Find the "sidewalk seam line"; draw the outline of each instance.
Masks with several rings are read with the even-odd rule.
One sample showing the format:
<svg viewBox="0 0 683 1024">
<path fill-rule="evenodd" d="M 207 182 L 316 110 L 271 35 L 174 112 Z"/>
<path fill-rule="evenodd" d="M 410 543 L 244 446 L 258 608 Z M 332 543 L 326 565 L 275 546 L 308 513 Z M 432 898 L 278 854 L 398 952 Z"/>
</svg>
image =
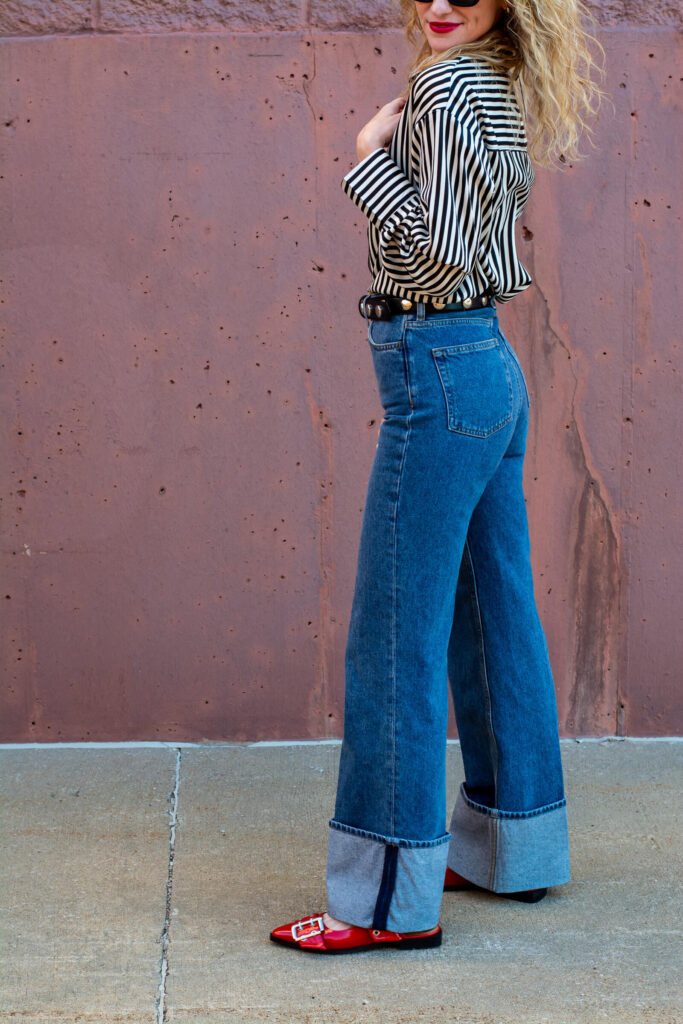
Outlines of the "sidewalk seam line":
<svg viewBox="0 0 683 1024">
<path fill-rule="evenodd" d="M 164 1024 L 168 1019 L 165 1006 L 166 988 L 166 979 L 168 972 L 168 960 L 167 951 L 170 941 L 170 925 L 174 859 L 175 853 L 175 833 L 178 820 L 178 800 L 180 777 L 180 768 L 182 752 L 181 747 L 177 746 L 173 789 L 169 795 L 168 800 L 171 805 L 169 811 L 169 855 L 167 871 L 165 906 L 165 917 L 159 941 L 161 942 L 161 953 L 159 966 L 160 978 L 157 996 L 155 1000 L 156 1024 Z"/>
</svg>

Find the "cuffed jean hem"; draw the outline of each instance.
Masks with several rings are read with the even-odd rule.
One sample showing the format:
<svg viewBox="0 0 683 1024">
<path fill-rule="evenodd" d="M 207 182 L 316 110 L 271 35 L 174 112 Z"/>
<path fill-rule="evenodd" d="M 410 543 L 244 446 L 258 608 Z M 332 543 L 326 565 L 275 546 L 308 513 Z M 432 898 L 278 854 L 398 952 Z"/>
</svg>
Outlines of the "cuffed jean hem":
<svg viewBox="0 0 683 1024">
<path fill-rule="evenodd" d="M 478 804 L 466 795 L 463 782 L 457 797 L 450 823 L 451 839 L 447 863 L 452 870 L 477 885 L 495 892 L 509 892 L 560 885 L 570 881 L 569 841 L 566 799 L 527 811 L 504 811 Z"/>
<path fill-rule="evenodd" d="M 411 840 L 381 835 L 330 819 L 326 876 L 327 892 L 327 912 L 337 919 L 362 927 L 402 932 L 426 930 L 438 924 L 450 835 L 446 833 L 433 840 Z"/>
</svg>

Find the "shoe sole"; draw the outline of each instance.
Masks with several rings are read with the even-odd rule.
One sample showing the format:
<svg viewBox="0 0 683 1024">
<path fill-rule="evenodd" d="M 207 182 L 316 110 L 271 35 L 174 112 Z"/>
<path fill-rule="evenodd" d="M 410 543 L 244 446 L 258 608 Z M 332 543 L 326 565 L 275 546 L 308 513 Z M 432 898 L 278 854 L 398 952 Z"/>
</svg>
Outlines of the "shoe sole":
<svg viewBox="0 0 683 1024">
<path fill-rule="evenodd" d="M 542 888 L 536 891 L 526 892 L 495 892 L 479 886 L 473 883 L 469 883 L 465 885 L 444 885 L 444 891 L 476 891 L 489 893 L 491 895 L 527 903 L 536 903 L 543 899 L 547 893 L 547 888 Z"/>
<path fill-rule="evenodd" d="M 280 938 L 270 935 L 271 941 L 290 947 L 295 946 L 303 952 L 322 954 L 335 954 L 359 952 L 388 947 L 401 950 L 432 948 L 440 946 L 442 942 L 443 932 L 441 931 L 433 935 L 403 939 L 399 942 L 387 940 L 366 945 L 358 946 L 323 949 L 308 947 Z"/>
</svg>

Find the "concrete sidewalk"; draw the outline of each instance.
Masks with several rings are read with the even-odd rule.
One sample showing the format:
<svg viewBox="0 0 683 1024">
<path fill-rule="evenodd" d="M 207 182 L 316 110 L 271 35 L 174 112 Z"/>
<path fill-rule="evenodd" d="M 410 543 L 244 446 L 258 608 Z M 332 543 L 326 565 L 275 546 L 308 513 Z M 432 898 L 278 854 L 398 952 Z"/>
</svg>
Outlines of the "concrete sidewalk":
<svg viewBox="0 0 683 1024">
<path fill-rule="evenodd" d="M 336 1022 L 502 1024 L 546 1024 L 681 1022 L 683 1014 L 676 990 L 680 982 L 680 790 L 683 743 L 664 740 L 562 741 L 571 836 L 572 880 L 532 906 L 482 894 L 444 893 L 441 917 L 444 945 L 432 951 L 381 950 L 341 957 L 306 955 L 272 944 L 267 937 L 272 926 L 325 908 L 324 876 L 328 819 L 332 814 L 340 743 L 277 745 L 110 745 L 0 748 L 3 803 L 1 871 L 1 1022 L 107 1022 L 293 1022 L 320 1024 Z M 458 744 L 448 743 L 448 798 L 452 807 L 463 772 Z"/>
</svg>

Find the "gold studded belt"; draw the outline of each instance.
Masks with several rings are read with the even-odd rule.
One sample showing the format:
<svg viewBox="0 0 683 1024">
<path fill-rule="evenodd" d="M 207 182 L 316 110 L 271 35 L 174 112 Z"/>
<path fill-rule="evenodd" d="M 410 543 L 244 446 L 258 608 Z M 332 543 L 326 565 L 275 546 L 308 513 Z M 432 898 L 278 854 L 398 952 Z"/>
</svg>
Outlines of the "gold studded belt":
<svg viewBox="0 0 683 1024">
<path fill-rule="evenodd" d="M 395 315 L 405 314 L 417 309 L 418 304 L 415 300 L 401 299 L 395 296 L 379 293 L 366 293 L 359 298 L 358 306 L 361 316 L 374 320 L 386 320 Z M 453 311 L 458 311 L 481 308 L 490 304 L 494 293 L 489 292 L 485 294 L 448 303 L 444 303 L 437 300 L 424 301 L 425 315 Z"/>
</svg>

